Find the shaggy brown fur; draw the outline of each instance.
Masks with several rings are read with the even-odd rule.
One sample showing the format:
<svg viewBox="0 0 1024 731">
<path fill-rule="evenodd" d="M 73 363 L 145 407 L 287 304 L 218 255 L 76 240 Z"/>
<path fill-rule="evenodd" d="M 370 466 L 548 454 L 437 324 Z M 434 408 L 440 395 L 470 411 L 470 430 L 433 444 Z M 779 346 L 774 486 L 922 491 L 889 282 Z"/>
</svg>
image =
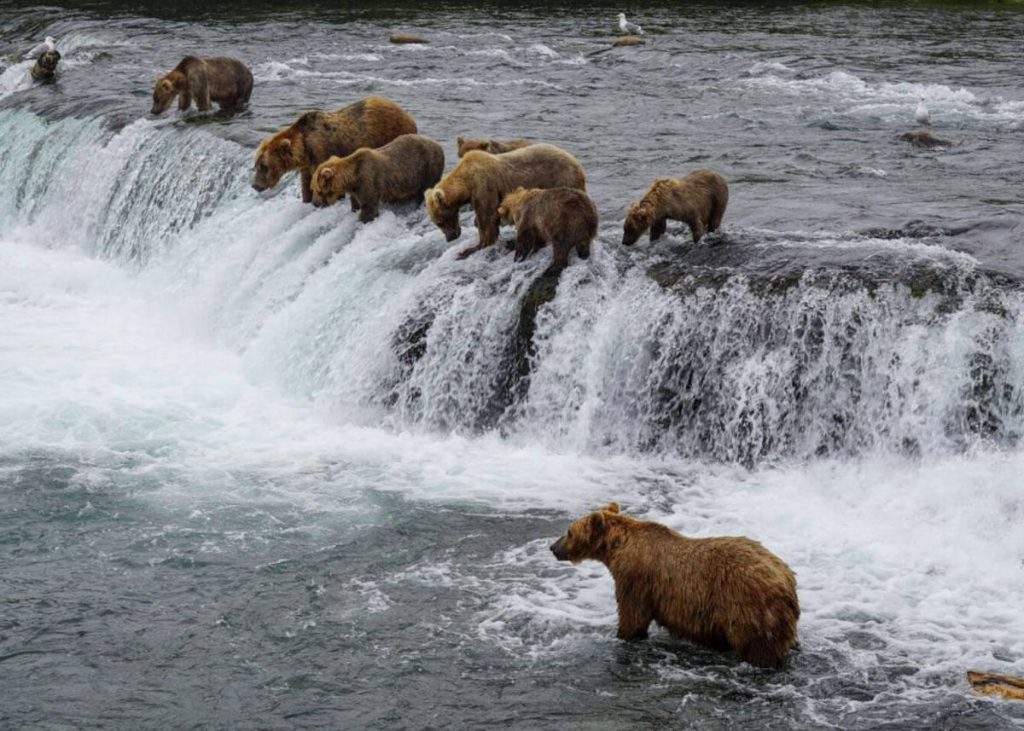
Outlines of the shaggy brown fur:
<svg viewBox="0 0 1024 731">
<path fill-rule="evenodd" d="M 621 515 L 617 503 L 613 503 L 573 523 L 566 534 L 550 547 L 557 559 L 577 562 L 588 559 L 605 563 L 614 578 L 619 617 L 618 636 L 624 640 L 645 638 L 652 619 L 674 635 L 714 649 L 734 649 L 743 660 L 762 667 L 780 667 L 795 642 L 799 611 L 795 576 L 785 563 L 757 542 L 743 537 L 687 538 L 662 525 Z"/>
<path fill-rule="evenodd" d="M 546 273 L 558 273 L 567 266 L 570 252 L 574 247 L 581 260 L 589 257 L 591 242 L 597 233 L 598 215 L 595 205 L 586 193 L 576 189 L 563 187 L 550 189 L 530 189 L 518 188 L 506 196 L 499 207 L 498 214 L 502 224 L 515 224 L 517 231 L 515 250 L 515 260 L 520 261 L 531 255 L 546 244 L 551 244 L 553 251 L 552 263 Z"/>
<path fill-rule="evenodd" d="M 714 232 L 719 228 L 728 202 L 728 188 L 724 178 L 710 170 L 698 170 L 681 179 L 662 178 L 655 181 L 641 200 L 631 206 L 625 220 L 622 244 L 633 245 L 646 230 L 650 229 L 650 240 L 655 241 L 665 232 L 667 219 L 682 221 L 690 227 L 694 243 L 698 242 L 707 232 Z"/>
<path fill-rule="evenodd" d="M 546 188 L 565 187 L 586 190 L 585 174 L 578 161 L 566 151 L 547 144 L 535 144 L 500 156 L 477 150 L 469 151 L 454 169 L 445 176 L 437 186 L 427 191 L 425 197 L 429 217 L 445 234 L 447 241 L 452 242 L 461 235 L 459 211 L 463 205 L 471 204 L 475 212 L 479 238 L 478 245 L 460 251 L 460 259 L 497 242 L 499 227 L 498 208 L 502 199 L 515 188 Z"/>
<path fill-rule="evenodd" d="M 212 108 L 212 102 L 216 102 L 221 109 L 235 110 L 246 105 L 250 97 L 253 85 L 253 78 L 249 69 L 241 62 L 235 59 L 222 57 L 202 59 L 188 55 L 170 72 L 157 80 L 154 89 L 151 113 L 155 115 L 163 113 L 177 95 L 180 111 L 186 111 L 194 101 L 198 110 L 206 112 Z"/>
<path fill-rule="evenodd" d="M 531 141 L 522 139 L 504 140 L 495 140 L 464 138 L 460 136 L 457 139 L 458 158 L 462 158 L 469 150 L 479 150 L 493 154 L 500 154 L 516 150 L 521 149 L 535 143 Z"/>
<path fill-rule="evenodd" d="M 362 148 L 346 157 L 332 157 L 317 168 L 312 179 L 312 203 L 317 206 L 331 205 L 347 193 L 351 195 L 352 209 L 360 211 L 359 220 L 365 223 L 376 219 L 380 203 L 395 203 L 411 201 L 422 202 L 424 192 L 440 180 L 444 167 L 444 154 L 440 144 L 428 138 L 417 134 L 400 135 L 389 143 L 377 149 Z"/>
<path fill-rule="evenodd" d="M 902 134 L 899 139 L 902 141 L 908 142 L 915 147 L 929 149 L 944 147 L 950 147 L 953 143 L 947 140 L 936 137 L 926 130 L 919 130 Z"/>
<path fill-rule="evenodd" d="M 30 74 L 33 80 L 38 81 L 47 81 L 52 80 L 55 76 L 57 67 L 62 55 L 57 50 L 50 50 L 42 53 L 37 59 L 35 64 L 30 70 Z"/>
<path fill-rule="evenodd" d="M 377 148 L 390 142 L 400 135 L 417 133 L 416 123 L 400 106 L 383 97 L 369 97 L 334 112 L 311 111 L 301 115 L 295 123 L 264 139 L 256 152 L 253 186 L 259 192 L 277 185 L 283 175 L 290 170 L 299 170 L 303 202 L 312 201 L 311 180 L 316 167 L 333 156 L 346 157 L 362 147 Z"/>
</svg>

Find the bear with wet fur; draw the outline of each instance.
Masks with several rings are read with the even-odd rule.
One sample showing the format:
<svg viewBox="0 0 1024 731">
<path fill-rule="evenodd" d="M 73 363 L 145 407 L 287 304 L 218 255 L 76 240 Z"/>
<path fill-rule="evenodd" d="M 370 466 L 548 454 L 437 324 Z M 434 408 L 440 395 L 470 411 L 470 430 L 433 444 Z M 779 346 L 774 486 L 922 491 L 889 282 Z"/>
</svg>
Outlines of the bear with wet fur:
<svg viewBox="0 0 1024 731">
<path fill-rule="evenodd" d="M 151 114 L 158 115 L 167 110 L 177 95 L 179 111 L 187 111 L 193 103 L 199 111 L 206 112 L 212 108 L 212 103 L 216 102 L 221 109 L 234 110 L 244 107 L 248 102 L 253 86 L 253 76 L 247 66 L 236 59 L 223 57 L 205 58 L 187 56 L 170 72 L 158 79 L 154 87 Z"/>
<path fill-rule="evenodd" d="M 505 196 L 497 212 L 502 224 L 513 224 L 516 228 L 515 260 L 519 261 L 528 257 L 545 245 L 550 245 L 554 251 L 549 273 L 559 272 L 567 266 L 571 249 L 575 249 L 580 259 L 588 259 L 590 252 L 590 245 L 597 233 L 598 215 L 596 207 L 587 194 L 577 189 L 564 187 L 548 189 L 530 189 L 518 188 Z"/>
<path fill-rule="evenodd" d="M 264 191 L 277 185 L 283 175 L 292 170 L 299 170 L 302 200 L 308 203 L 312 201 L 312 176 L 317 167 L 333 156 L 346 157 L 362 147 L 377 148 L 387 144 L 399 136 L 418 132 L 416 122 L 396 103 L 383 97 L 371 96 L 333 112 L 310 111 L 303 114 L 291 125 L 266 138 L 260 144 L 255 155 L 253 188 L 258 191 Z"/>
<path fill-rule="evenodd" d="M 557 560 L 569 561 L 596 560 L 605 564 L 614 578 L 618 615 L 618 638 L 625 640 L 645 639 L 651 620 L 667 629 L 672 635 L 718 650 L 735 650 L 743 660 L 761 667 L 779 668 L 796 642 L 797 623 L 800 615 L 795 576 L 786 564 L 759 543 L 743 537 L 688 538 L 658 523 L 634 519 L 621 514 L 616 502 L 572 523 L 566 534 L 550 547 Z"/>
<path fill-rule="evenodd" d="M 457 145 L 458 157 L 462 158 L 465 154 L 471 150 L 479 150 L 493 154 L 501 154 L 524 148 L 535 143 L 531 141 L 522 139 L 504 140 L 495 140 L 466 138 L 460 137 L 457 138 Z"/>
<path fill-rule="evenodd" d="M 55 78 L 56 72 L 61 55 L 57 50 L 48 50 L 40 54 L 30 71 L 31 78 L 36 81 L 49 81 Z"/>
<path fill-rule="evenodd" d="M 312 180 L 312 203 L 319 207 L 333 204 L 346 194 L 350 194 L 353 210 L 360 210 L 360 221 L 366 223 L 377 217 L 381 203 L 423 202 L 423 193 L 440 180 L 444 167 L 444 155 L 442 147 L 435 141 L 417 134 L 405 134 L 376 149 L 362 148 L 345 157 L 334 156 L 317 167 Z"/>
<path fill-rule="evenodd" d="M 649 230 L 652 243 L 665 233 L 668 219 L 684 222 L 689 226 L 695 244 L 707 233 L 717 231 L 720 226 L 728 201 L 728 187 L 724 178 L 711 170 L 699 170 L 679 179 L 664 178 L 656 180 L 641 199 L 630 207 L 624 223 L 623 245 L 633 245 L 644 232 Z"/>
<path fill-rule="evenodd" d="M 470 150 L 437 185 L 426 192 L 425 197 L 429 218 L 444 232 L 447 241 L 452 242 L 461 235 L 459 211 L 467 203 L 474 208 L 479 236 L 479 244 L 461 251 L 457 258 L 463 258 L 496 242 L 499 230 L 498 208 L 504 197 L 517 188 L 552 188 L 565 187 L 586 191 L 586 180 L 582 166 L 571 154 L 554 146 L 545 144 L 535 144 L 512 152 L 496 155 L 478 150 Z"/>
</svg>

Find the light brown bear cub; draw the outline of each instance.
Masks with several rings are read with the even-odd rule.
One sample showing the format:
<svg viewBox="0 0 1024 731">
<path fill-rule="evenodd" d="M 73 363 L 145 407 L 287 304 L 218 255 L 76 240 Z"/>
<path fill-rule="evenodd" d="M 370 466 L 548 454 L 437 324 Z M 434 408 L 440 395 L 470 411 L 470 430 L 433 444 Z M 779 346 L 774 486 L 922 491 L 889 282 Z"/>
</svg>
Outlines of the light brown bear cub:
<svg viewBox="0 0 1024 731">
<path fill-rule="evenodd" d="M 576 189 L 563 187 L 548 189 L 531 189 L 517 188 L 506 196 L 499 207 L 498 214 L 502 223 L 516 225 L 515 261 L 519 261 L 528 257 L 548 243 L 553 249 L 552 263 L 546 273 L 558 273 L 567 266 L 570 252 L 574 247 L 580 259 L 588 259 L 590 252 L 590 245 L 597 233 L 598 215 L 595 205 L 586 193 Z"/>
<path fill-rule="evenodd" d="M 254 166 L 253 188 L 259 192 L 277 185 L 283 175 L 290 170 L 299 170 L 302 200 L 307 203 L 312 201 L 311 185 L 313 173 L 318 166 L 333 156 L 346 157 L 362 147 L 378 148 L 404 134 L 417 133 L 417 124 L 400 106 L 385 98 L 376 96 L 366 98 L 334 112 L 310 111 L 303 114 L 291 125 L 264 139 L 257 150 Z"/>
<path fill-rule="evenodd" d="M 716 650 L 735 650 L 743 660 L 762 667 L 781 667 L 796 641 L 796 626 L 800 614 L 794 574 L 785 563 L 757 542 L 741 537 L 687 538 L 658 523 L 637 520 L 620 514 L 618 504 L 613 503 L 573 523 L 564 536 L 550 547 L 556 558 L 576 563 L 589 558 L 606 564 L 614 580 L 619 618 L 618 637 L 625 640 L 645 638 L 652 619 L 672 634 Z"/>
<path fill-rule="evenodd" d="M 194 101 L 198 110 L 207 111 L 212 108 L 212 102 L 216 102 L 221 109 L 233 110 L 244 106 L 249 100 L 253 86 L 253 78 L 249 69 L 241 62 L 235 59 L 220 57 L 202 59 L 188 55 L 170 72 L 157 80 L 153 93 L 152 115 L 162 114 L 177 95 L 180 111 L 186 111 Z"/>
<path fill-rule="evenodd" d="M 496 243 L 499 231 L 498 206 L 505 196 L 517 187 L 532 188 L 548 188 L 567 187 L 582 190 L 586 189 L 585 175 L 579 162 L 570 154 L 556 147 L 545 144 L 535 144 L 512 152 L 496 155 L 477 150 L 468 151 L 458 165 L 435 186 L 425 193 L 428 216 L 444 233 L 448 242 L 455 241 L 461 234 L 459 211 L 466 204 L 471 204 L 475 212 L 479 238 L 478 245 L 460 251 L 458 259 Z"/>
<path fill-rule="evenodd" d="M 462 138 L 461 136 L 457 138 L 457 145 L 458 157 L 461 158 L 470 150 L 479 150 L 493 154 L 500 154 L 516 150 L 521 149 L 535 143 L 531 141 L 522 139 L 504 140 Z"/>
<path fill-rule="evenodd" d="M 352 209 L 360 211 L 359 221 L 366 223 L 377 218 L 380 203 L 422 202 L 424 192 L 440 180 L 444 167 L 444 154 L 440 144 L 416 133 L 400 136 L 378 149 L 362 148 L 345 157 L 332 157 L 317 168 L 312 179 L 312 203 L 317 206 L 332 205 L 346 194 L 350 194 Z"/>
<path fill-rule="evenodd" d="M 698 243 L 705 233 L 717 231 L 721 223 L 728 201 L 728 188 L 724 178 L 711 170 L 698 170 L 680 179 L 663 178 L 655 181 L 640 201 L 630 207 L 624 225 L 623 245 L 633 245 L 646 230 L 650 229 L 650 240 L 655 241 L 665 232 L 668 219 L 682 221 L 690 227 L 694 243 Z"/>
</svg>

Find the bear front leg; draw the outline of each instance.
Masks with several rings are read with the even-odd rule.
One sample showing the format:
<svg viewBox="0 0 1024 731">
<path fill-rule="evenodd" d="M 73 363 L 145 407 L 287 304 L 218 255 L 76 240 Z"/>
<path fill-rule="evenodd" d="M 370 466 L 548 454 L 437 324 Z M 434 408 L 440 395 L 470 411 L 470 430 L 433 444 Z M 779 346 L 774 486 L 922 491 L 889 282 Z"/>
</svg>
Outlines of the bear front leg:
<svg viewBox="0 0 1024 731">
<path fill-rule="evenodd" d="M 641 598 L 629 594 L 616 587 L 616 595 L 618 610 L 618 630 L 617 635 L 619 639 L 628 641 L 646 639 L 648 635 L 648 627 L 653 618 Z"/>
<path fill-rule="evenodd" d="M 478 211 L 477 216 L 479 237 L 479 241 L 477 245 L 464 249 L 456 256 L 458 260 L 464 259 L 474 253 L 492 245 L 497 241 L 499 229 L 498 220 L 496 213 L 489 214 L 480 214 Z"/>
<path fill-rule="evenodd" d="M 694 244 L 697 243 L 702 239 L 706 232 L 703 222 L 699 221 L 695 221 L 689 224 Z"/>
<path fill-rule="evenodd" d="M 300 180 L 302 201 L 305 203 L 311 203 L 312 199 L 311 183 L 313 172 L 311 168 L 303 168 L 300 172 Z"/>
<path fill-rule="evenodd" d="M 650 228 L 650 241 L 655 241 L 665 233 L 667 226 L 667 217 L 661 217 L 654 220 Z"/>
<path fill-rule="evenodd" d="M 187 90 L 182 90 L 178 96 L 178 105 L 179 111 L 183 112 L 188 110 L 191 104 L 191 98 Z"/>
<path fill-rule="evenodd" d="M 356 212 L 360 210 L 361 205 L 355 195 L 350 195 L 351 211 Z"/>
<path fill-rule="evenodd" d="M 540 248 L 538 238 L 535 231 L 529 228 L 524 228 L 517 231 L 517 235 L 514 248 L 514 261 L 520 261 L 524 260 Z"/>
<path fill-rule="evenodd" d="M 377 205 L 375 203 L 363 202 L 359 212 L 359 221 L 363 223 L 368 223 L 374 220 L 378 215 Z"/>
</svg>

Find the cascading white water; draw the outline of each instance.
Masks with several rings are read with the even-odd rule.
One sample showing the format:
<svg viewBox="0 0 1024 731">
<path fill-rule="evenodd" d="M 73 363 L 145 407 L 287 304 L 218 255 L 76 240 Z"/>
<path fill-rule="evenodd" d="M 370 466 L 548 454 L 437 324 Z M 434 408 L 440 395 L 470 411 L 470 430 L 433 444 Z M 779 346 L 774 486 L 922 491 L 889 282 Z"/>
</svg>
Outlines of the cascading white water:
<svg viewBox="0 0 1024 731">
<path fill-rule="evenodd" d="M 453 432 L 498 428 L 507 436 L 575 451 L 650 452 L 748 464 L 784 457 L 858 453 L 875 449 L 934 454 L 951 453 L 979 440 L 1014 441 L 1024 428 L 1020 388 L 1024 366 L 1021 297 L 979 273 L 972 259 L 937 248 L 864 239 L 857 243 L 867 254 L 882 249 L 919 267 L 909 281 L 826 269 L 776 279 L 741 273 L 713 282 L 683 271 L 666 280 L 642 260 L 623 259 L 612 243 L 615 227 L 607 223 L 593 259 L 567 269 L 551 302 L 531 290 L 545 257 L 515 265 L 501 247 L 459 263 L 420 211 L 387 212 L 370 226 L 360 226 L 344 206 L 319 211 L 300 204 L 292 181 L 262 198 L 248 188 L 248 150 L 207 134 L 140 120 L 114 133 L 95 121 L 45 122 L 29 112 L 4 112 L 0 173 L 9 182 L 0 192 L 6 228 L 135 268 L 157 296 L 172 299 L 211 337 L 239 352 L 251 376 L 364 423 Z M 524 330 L 524 304 L 535 300 L 540 308 Z"/>
</svg>

